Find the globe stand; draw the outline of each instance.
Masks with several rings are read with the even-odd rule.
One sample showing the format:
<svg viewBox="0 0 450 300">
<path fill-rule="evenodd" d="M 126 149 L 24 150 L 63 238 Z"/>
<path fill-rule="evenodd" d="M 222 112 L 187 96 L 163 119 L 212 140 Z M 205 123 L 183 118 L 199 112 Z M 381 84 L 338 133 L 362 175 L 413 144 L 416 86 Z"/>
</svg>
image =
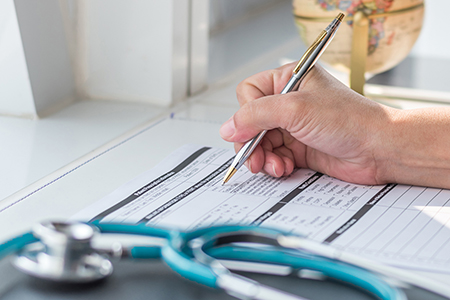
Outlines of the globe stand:
<svg viewBox="0 0 450 300">
<path fill-rule="evenodd" d="M 351 53 L 350 72 L 350 88 L 362 95 L 364 95 L 365 76 L 366 63 L 368 52 L 369 24 L 369 18 L 362 11 L 358 11 L 354 16 L 353 21 L 353 32 Z"/>
</svg>

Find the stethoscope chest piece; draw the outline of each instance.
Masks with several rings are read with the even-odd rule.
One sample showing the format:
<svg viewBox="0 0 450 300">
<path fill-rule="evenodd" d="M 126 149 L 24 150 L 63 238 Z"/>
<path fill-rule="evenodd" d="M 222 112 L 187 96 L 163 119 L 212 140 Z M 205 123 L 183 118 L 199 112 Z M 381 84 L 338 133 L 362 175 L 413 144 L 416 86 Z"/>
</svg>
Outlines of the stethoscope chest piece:
<svg viewBox="0 0 450 300">
<path fill-rule="evenodd" d="M 96 231 L 92 226 L 82 223 L 69 223 L 48 222 L 39 224 L 33 228 L 33 235 L 41 241 L 30 245 L 24 249 L 13 259 L 13 263 L 17 268 L 26 273 L 36 277 L 60 282 L 83 283 L 99 280 L 112 274 L 113 268 L 112 263 L 105 257 L 99 254 L 92 248 L 91 243 Z"/>
</svg>

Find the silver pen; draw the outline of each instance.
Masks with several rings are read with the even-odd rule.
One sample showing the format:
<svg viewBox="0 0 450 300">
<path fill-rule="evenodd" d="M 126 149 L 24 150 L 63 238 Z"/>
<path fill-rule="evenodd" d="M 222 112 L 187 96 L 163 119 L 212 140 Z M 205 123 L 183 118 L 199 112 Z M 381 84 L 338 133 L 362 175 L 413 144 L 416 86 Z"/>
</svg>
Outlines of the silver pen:
<svg viewBox="0 0 450 300">
<path fill-rule="evenodd" d="M 333 38 L 338 28 L 345 16 L 343 13 L 339 13 L 335 19 L 321 32 L 317 38 L 304 54 L 294 69 L 293 74 L 281 93 L 281 94 L 285 94 L 295 89 L 301 81 L 313 67 Z M 230 179 L 245 162 L 248 159 L 267 132 L 267 130 L 264 130 L 243 146 L 236 155 L 227 172 L 224 177 L 222 185 L 229 181 Z"/>
</svg>

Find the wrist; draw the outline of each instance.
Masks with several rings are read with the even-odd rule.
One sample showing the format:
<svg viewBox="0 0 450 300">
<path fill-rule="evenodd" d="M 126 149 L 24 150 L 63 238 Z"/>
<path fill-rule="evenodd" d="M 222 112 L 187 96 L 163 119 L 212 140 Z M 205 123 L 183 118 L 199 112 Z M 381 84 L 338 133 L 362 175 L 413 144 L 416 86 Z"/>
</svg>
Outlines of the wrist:
<svg viewBox="0 0 450 300">
<path fill-rule="evenodd" d="M 400 110 L 387 108 L 388 116 L 385 121 L 384 128 L 379 136 L 377 153 L 376 157 L 379 167 L 379 183 L 386 183 L 390 182 L 416 185 L 440 187 L 450 188 L 450 150 L 450 138 L 443 133 L 450 131 L 450 110 L 441 108 L 439 109 L 432 108 L 412 110 Z"/>
<path fill-rule="evenodd" d="M 402 112 L 404 111 L 385 106 L 381 106 L 382 116 L 375 119 L 376 124 L 371 127 L 374 129 L 372 142 L 373 156 L 377 166 L 376 179 L 377 183 L 381 184 L 397 182 L 396 177 L 398 165 L 397 165 L 399 153 L 398 152 L 398 144 L 397 137 L 399 136 L 398 129 L 398 121 L 402 119 Z"/>
</svg>

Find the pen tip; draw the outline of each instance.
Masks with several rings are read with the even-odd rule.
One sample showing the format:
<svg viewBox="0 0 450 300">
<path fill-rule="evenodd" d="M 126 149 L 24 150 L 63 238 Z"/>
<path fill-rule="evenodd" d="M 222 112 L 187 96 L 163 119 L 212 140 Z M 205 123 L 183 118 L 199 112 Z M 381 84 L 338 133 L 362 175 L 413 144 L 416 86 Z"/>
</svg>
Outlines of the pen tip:
<svg viewBox="0 0 450 300">
<path fill-rule="evenodd" d="M 230 167 L 227 172 L 223 180 L 222 186 L 223 185 L 228 182 L 233 175 L 237 172 L 237 169 L 233 167 Z"/>
</svg>

